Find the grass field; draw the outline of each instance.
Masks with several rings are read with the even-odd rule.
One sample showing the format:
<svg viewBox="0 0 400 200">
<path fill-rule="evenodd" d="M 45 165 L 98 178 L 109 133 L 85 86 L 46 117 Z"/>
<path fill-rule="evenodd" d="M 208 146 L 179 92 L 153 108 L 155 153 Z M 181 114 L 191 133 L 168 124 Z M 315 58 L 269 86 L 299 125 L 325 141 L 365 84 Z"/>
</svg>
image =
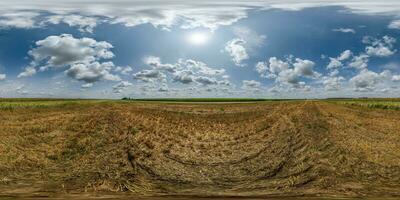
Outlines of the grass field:
<svg viewBox="0 0 400 200">
<path fill-rule="evenodd" d="M 343 104 L 347 105 L 360 106 L 371 108 L 388 109 L 396 110 L 400 110 L 400 99 L 351 99 L 349 100 L 334 100 L 334 102 Z"/>
<path fill-rule="evenodd" d="M 194 102 L 192 103 L 201 102 L 212 102 L 210 103 L 217 102 L 262 102 L 281 101 L 285 101 L 296 100 L 294 99 L 267 99 L 247 98 L 160 98 L 140 99 L 129 99 L 125 98 L 122 100 L 133 101 L 153 102 Z"/>
<path fill-rule="evenodd" d="M 151 101 L 137 100 L 121 101 L 113 100 L 13 99 L 1 99 L 0 107 L 0 197 L 27 194 L 57 194 L 89 192 L 105 192 L 141 195 L 248 196 L 315 196 L 342 197 L 400 197 L 400 112 L 392 105 L 398 105 L 398 99 L 356 99 L 276 101 L 243 99 L 236 101 L 208 100 L 206 105 L 197 99 L 182 103 L 176 99 L 165 101 L 161 99 Z"/>
</svg>

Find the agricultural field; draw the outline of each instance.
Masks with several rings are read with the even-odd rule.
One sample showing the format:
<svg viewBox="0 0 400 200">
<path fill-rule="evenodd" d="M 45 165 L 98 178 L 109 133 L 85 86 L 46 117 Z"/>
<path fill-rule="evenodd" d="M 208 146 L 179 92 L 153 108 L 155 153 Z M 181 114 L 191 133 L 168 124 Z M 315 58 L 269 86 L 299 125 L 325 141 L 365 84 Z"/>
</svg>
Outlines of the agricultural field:
<svg viewBox="0 0 400 200">
<path fill-rule="evenodd" d="M 379 99 L 357 100 L 348 99 L 322 100 L 269 101 L 265 100 L 234 102 L 181 102 L 177 101 L 97 100 L 2 99 L 0 105 L 0 197 L 39 196 L 50 196 L 60 194 L 95 194 L 99 193 L 144 196 L 214 196 L 275 197 L 301 196 L 312 197 L 400 197 L 400 112 L 398 99 Z"/>
<path fill-rule="evenodd" d="M 335 102 L 347 105 L 354 105 L 366 107 L 371 108 L 389 109 L 394 110 L 400 110 L 400 99 L 351 99 L 349 100 L 334 100 Z"/>
</svg>

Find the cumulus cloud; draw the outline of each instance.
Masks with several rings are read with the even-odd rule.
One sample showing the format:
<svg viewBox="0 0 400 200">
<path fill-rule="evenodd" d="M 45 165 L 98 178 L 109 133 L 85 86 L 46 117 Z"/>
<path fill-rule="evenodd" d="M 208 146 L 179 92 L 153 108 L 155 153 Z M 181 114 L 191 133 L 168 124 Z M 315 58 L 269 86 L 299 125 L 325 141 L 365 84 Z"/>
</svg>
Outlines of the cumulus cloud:
<svg viewBox="0 0 400 200">
<path fill-rule="evenodd" d="M 183 71 L 179 71 L 175 73 L 174 72 L 173 79 L 175 82 L 179 82 L 184 84 L 188 84 L 193 82 L 194 80 L 194 73 L 192 71 L 188 70 L 181 70 Z"/>
<path fill-rule="evenodd" d="M 144 63 L 152 69 L 146 69 L 141 71 L 134 74 L 134 78 L 143 81 L 143 82 L 152 84 L 153 88 L 155 84 L 162 85 L 166 84 L 169 80 L 175 83 L 179 83 L 184 85 L 188 85 L 194 83 L 204 86 L 208 86 L 212 85 L 219 86 L 230 86 L 230 83 L 224 69 L 217 69 L 209 66 L 202 62 L 189 59 L 180 59 L 175 63 L 163 63 L 159 57 L 150 56 L 144 59 Z"/>
<path fill-rule="evenodd" d="M 336 58 L 329 58 L 330 60 L 329 65 L 328 63 L 327 69 L 334 69 L 339 68 L 343 66 L 343 63 L 339 60 Z"/>
<path fill-rule="evenodd" d="M 343 67 L 343 65 L 342 61 L 348 60 L 352 55 L 352 52 L 349 50 L 344 50 L 339 56 L 335 58 L 329 57 L 330 61 L 327 67 L 327 69 L 332 70 L 336 72 L 338 68 Z"/>
<path fill-rule="evenodd" d="M 127 75 L 133 71 L 132 67 L 128 66 L 124 67 L 117 66 L 114 71 L 118 72 L 124 75 Z"/>
<path fill-rule="evenodd" d="M 341 53 L 341 55 L 337 58 L 339 61 L 343 61 L 348 59 L 352 56 L 352 52 L 349 50 L 345 50 L 345 51 Z"/>
<path fill-rule="evenodd" d="M 395 75 L 392 77 L 392 81 L 396 82 L 400 82 L 400 75 Z"/>
<path fill-rule="evenodd" d="M 194 80 L 199 83 L 205 85 L 213 85 L 218 83 L 216 79 L 208 77 L 202 76 L 198 76 L 197 78 L 196 76 Z"/>
<path fill-rule="evenodd" d="M 396 39 L 392 37 L 386 36 L 385 36 L 381 39 L 379 39 L 371 37 L 364 37 L 363 39 L 363 43 L 368 44 L 371 46 L 367 46 L 365 50 L 367 54 L 367 55 L 381 57 L 387 57 L 392 55 L 397 51 L 394 49 L 394 44 L 396 43 Z"/>
<path fill-rule="evenodd" d="M 180 59 L 177 64 L 178 68 L 183 69 L 187 68 L 188 69 L 197 73 L 206 75 L 211 76 L 225 76 L 225 70 L 221 68 L 219 69 L 212 67 L 210 67 L 206 64 L 200 61 L 196 61 L 191 59 L 184 60 Z"/>
<path fill-rule="evenodd" d="M 389 36 L 385 36 L 380 39 L 374 38 L 375 37 L 365 36 L 362 41 L 363 43 L 369 45 L 365 49 L 365 53 L 363 52 L 358 55 L 353 57 L 347 65 L 349 67 L 357 69 L 362 70 L 367 68 L 369 63 L 370 57 L 387 57 L 393 55 L 397 50 L 394 49 L 394 45 L 396 42 L 395 38 Z M 327 68 L 330 69 L 334 69 L 343 66 L 342 61 L 348 59 L 353 55 L 351 51 L 347 50 L 341 54 L 338 58 L 331 58 L 331 61 Z"/>
<path fill-rule="evenodd" d="M 233 30 L 234 34 L 238 37 L 227 42 L 224 49 L 225 52 L 228 52 L 236 66 L 242 67 L 246 65 L 242 63 L 245 60 L 249 59 L 250 55 L 253 54 L 257 53 L 257 48 L 258 48 L 264 44 L 266 37 L 265 35 L 261 35 L 254 31 L 246 27 L 242 26 L 237 26 L 233 28 Z"/>
<path fill-rule="evenodd" d="M 238 38 L 236 38 L 227 42 L 225 46 L 225 51 L 229 53 L 232 58 L 232 59 L 236 66 L 244 66 L 242 63 L 242 61 L 248 59 L 249 57 L 249 56 L 244 46 L 246 43 L 246 41 L 242 39 Z"/>
<path fill-rule="evenodd" d="M 337 91 L 341 89 L 342 82 L 345 80 L 343 77 L 324 77 L 322 82 L 326 91 Z"/>
<path fill-rule="evenodd" d="M 367 36 L 363 38 L 362 42 L 367 45 L 364 52 L 361 52 L 358 56 L 354 55 L 349 49 L 341 53 L 341 55 L 335 58 L 330 57 L 330 61 L 326 68 L 331 71 L 333 77 L 338 74 L 340 68 L 344 66 L 361 70 L 367 69 L 369 61 L 371 57 L 387 57 L 393 55 L 396 51 L 394 48 L 394 44 L 396 43 L 396 39 L 389 36 L 385 36 L 379 39 L 373 37 Z M 343 61 L 349 60 L 345 65 Z"/>
<path fill-rule="evenodd" d="M 147 65 L 151 66 L 153 69 L 158 70 L 164 70 L 170 72 L 175 72 L 177 66 L 175 65 L 169 64 L 165 64 L 161 63 L 161 59 L 159 57 L 149 56 L 144 59 L 144 63 Z"/>
<path fill-rule="evenodd" d="M 365 69 L 363 69 L 355 76 L 351 78 L 349 82 L 354 86 L 354 90 L 357 91 L 362 92 L 373 91 L 376 89 L 376 85 L 381 82 L 390 77 L 390 72 L 386 70 L 378 74 L 378 73 Z"/>
<path fill-rule="evenodd" d="M 150 70 L 143 70 L 134 74 L 134 78 L 145 82 L 153 82 L 158 80 L 159 81 L 165 82 L 165 78 L 166 78 L 165 74 L 158 70 L 154 69 Z"/>
<path fill-rule="evenodd" d="M 6 74 L 0 74 L 0 81 L 3 80 L 7 79 L 6 78 Z"/>
<path fill-rule="evenodd" d="M 321 75 L 319 73 L 315 72 L 313 68 L 314 68 L 315 64 L 313 61 L 300 59 L 301 58 L 296 58 L 294 64 L 293 62 L 294 70 L 296 73 L 297 74 L 311 78 L 318 77 Z"/>
<path fill-rule="evenodd" d="M 110 59 L 114 57 L 114 54 L 109 50 L 114 47 L 107 42 L 103 41 L 99 42 L 91 38 L 75 38 L 69 34 L 63 34 L 59 36 L 50 36 L 42 40 L 36 42 L 37 47 L 29 51 L 29 55 L 33 58 L 33 64 L 36 66 L 44 62 L 44 65 L 41 65 L 42 70 L 49 68 L 56 67 L 63 67 L 69 65 L 81 63 L 87 64 L 102 59 Z"/>
<path fill-rule="evenodd" d="M 87 83 L 93 83 L 102 80 L 119 81 L 120 79 L 119 77 L 110 73 L 110 72 L 113 66 L 114 67 L 113 63 L 109 62 L 102 63 L 96 62 L 91 62 L 93 63 L 85 64 L 81 63 L 77 64 L 73 64 L 67 71 L 66 69 L 66 74 L 70 77 L 77 80 L 86 82 Z"/>
<path fill-rule="evenodd" d="M 334 29 L 331 31 L 338 32 L 347 33 L 351 33 L 355 34 L 357 32 L 353 29 L 349 28 L 336 28 L 338 29 Z"/>
<path fill-rule="evenodd" d="M 31 76 L 36 73 L 38 67 L 42 71 L 50 69 L 68 68 L 65 72 L 71 78 L 88 83 L 93 83 L 102 80 L 120 81 L 120 79 L 117 75 L 113 75 L 111 72 L 115 65 L 111 62 L 103 62 L 103 60 L 113 58 L 114 54 L 109 50 L 114 47 L 107 42 L 103 41 L 99 42 L 91 38 L 75 38 L 71 35 L 67 34 L 63 34 L 59 36 L 50 36 L 35 43 L 37 47 L 29 51 L 29 54 L 33 59 L 30 66 L 26 67 L 24 72 L 20 73 L 18 77 L 22 77 Z"/>
<path fill-rule="evenodd" d="M 122 81 L 112 87 L 113 88 L 113 92 L 116 93 L 122 93 L 123 91 L 124 90 L 129 87 L 133 85 L 133 84 L 127 81 Z"/>
<path fill-rule="evenodd" d="M 256 71 L 260 74 L 260 76 L 265 78 L 268 77 L 269 68 L 268 63 L 264 62 L 258 62 L 255 67 Z"/>
<path fill-rule="evenodd" d="M 351 61 L 348 65 L 350 67 L 355 68 L 361 70 L 367 68 L 369 60 L 369 56 L 365 54 L 361 54 L 358 56 L 354 56 Z"/>
<path fill-rule="evenodd" d="M 303 88 L 304 82 L 301 82 L 300 79 L 301 77 L 314 79 L 318 78 L 322 75 L 314 70 L 315 63 L 309 60 L 305 60 L 298 58 L 293 59 L 293 56 L 289 56 L 288 60 L 281 60 L 275 57 L 271 57 L 268 62 L 259 62 L 256 66 L 256 70 L 260 73 L 262 77 L 265 77 L 273 79 L 277 82 L 283 84 L 289 85 L 295 88 Z"/>
</svg>

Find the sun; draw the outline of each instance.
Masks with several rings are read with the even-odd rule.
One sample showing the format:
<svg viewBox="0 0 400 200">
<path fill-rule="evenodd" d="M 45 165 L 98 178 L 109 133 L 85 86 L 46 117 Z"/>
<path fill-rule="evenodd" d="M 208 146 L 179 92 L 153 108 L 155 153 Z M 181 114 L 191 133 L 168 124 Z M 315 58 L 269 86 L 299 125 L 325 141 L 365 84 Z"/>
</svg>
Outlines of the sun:
<svg viewBox="0 0 400 200">
<path fill-rule="evenodd" d="M 205 32 L 192 32 L 187 35 L 187 40 L 190 44 L 195 45 L 203 45 L 207 43 L 211 35 Z"/>
</svg>

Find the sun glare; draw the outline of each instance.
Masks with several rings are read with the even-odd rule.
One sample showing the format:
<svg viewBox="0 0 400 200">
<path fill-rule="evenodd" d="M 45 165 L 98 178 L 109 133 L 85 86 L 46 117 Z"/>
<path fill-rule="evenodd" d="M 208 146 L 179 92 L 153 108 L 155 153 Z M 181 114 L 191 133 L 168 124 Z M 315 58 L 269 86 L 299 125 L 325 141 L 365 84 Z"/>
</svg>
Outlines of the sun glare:
<svg viewBox="0 0 400 200">
<path fill-rule="evenodd" d="M 207 33 L 203 32 L 194 32 L 189 34 L 188 33 L 187 39 L 190 44 L 197 45 L 203 45 L 207 43 L 210 37 L 211 36 Z"/>
</svg>

